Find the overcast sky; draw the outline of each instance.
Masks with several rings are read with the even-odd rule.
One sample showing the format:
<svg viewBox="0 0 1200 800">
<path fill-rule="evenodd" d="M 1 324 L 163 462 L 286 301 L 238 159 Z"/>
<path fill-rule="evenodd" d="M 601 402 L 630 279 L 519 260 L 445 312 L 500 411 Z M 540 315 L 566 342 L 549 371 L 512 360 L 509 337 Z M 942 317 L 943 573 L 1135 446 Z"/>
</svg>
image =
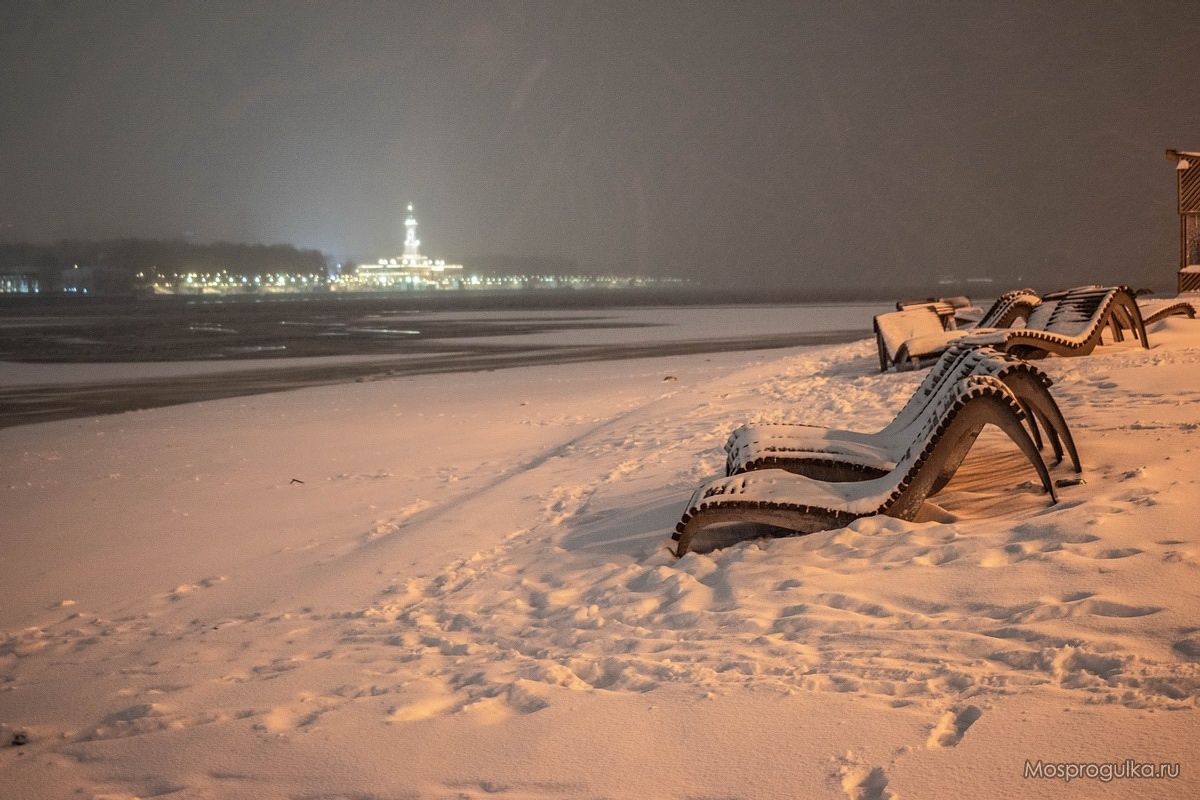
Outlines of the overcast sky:
<svg viewBox="0 0 1200 800">
<path fill-rule="evenodd" d="M 8 0 L 0 17 L 0 237 L 7 241 L 138 236 L 296 244 L 343 257 L 375 257 L 399 250 L 405 203 L 415 202 L 425 254 L 466 261 L 480 254 L 559 256 L 599 269 L 749 283 L 837 285 L 976 276 L 1046 286 L 1096 281 L 1171 284 L 1178 256 L 1173 167 L 1164 149 L 1200 150 L 1200 18 L 1194 1 L 856 2 L 483 1 L 379 2 L 39 2 Z"/>
</svg>

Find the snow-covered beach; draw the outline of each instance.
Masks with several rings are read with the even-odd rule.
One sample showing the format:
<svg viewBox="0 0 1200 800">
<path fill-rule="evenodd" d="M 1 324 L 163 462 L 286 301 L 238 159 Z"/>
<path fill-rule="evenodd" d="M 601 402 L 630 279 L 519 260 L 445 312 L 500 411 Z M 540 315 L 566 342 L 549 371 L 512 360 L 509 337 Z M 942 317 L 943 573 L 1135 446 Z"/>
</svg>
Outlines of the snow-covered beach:
<svg viewBox="0 0 1200 800">
<path fill-rule="evenodd" d="M 958 477 L 937 498 L 936 523 L 865 518 L 844 529 L 672 558 L 670 533 L 692 489 L 722 470 L 726 434 L 744 421 L 799 421 L 869 430 L 883 426 L 908 397 L 922 373 L 878 375 L 874 342 L 411 376 L 1 429 L 0 779 L 12 797 L 511 798 L 681 798 L 1188 797 L 1200 790 L 1197 700 L 1200 695 L 1200 531 L 1195 518 L 1200 495 L 1200 321 L 1172 318 L 1151 327 L 1149 351 L 1132 342 L 1101 347 L 1090 357 L 1041 361 L 1080 448 L 1086 484 L 1064 487 L 1054 507 L 1004 438 L 984 434 Z"/>
</svg>

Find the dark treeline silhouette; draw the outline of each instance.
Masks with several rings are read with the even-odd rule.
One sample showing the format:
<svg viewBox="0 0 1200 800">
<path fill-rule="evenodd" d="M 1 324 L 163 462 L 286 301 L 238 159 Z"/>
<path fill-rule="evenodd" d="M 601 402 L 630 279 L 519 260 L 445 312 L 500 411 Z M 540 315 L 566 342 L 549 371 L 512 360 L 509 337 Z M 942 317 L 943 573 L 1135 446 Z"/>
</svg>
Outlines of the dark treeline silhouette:
<svg viewBox="0 0 1200 800">
<path fill-rule="evenodd" d="M 60 289 L 63 283 L 63 271 L 78 267 L 95 270 L 103 270 L 119 283 L 125 282 L 131 292 L 141 281 L 152 280 L 155 275 L 213 274 L 223 272 L 242 277 L 280 273 L 325 275 L 327 258 L 320 251 L 297 248 L 289 245 L 264 245 L 221 242 L 200 244 L 179 240 L 151 240 L 131 238 L 99 241 L 81 240 L 63 240 L 52 244 L 0 243 L 0 271 L 26 273 L 37 276 L 44 291 Z"/>
</svg>

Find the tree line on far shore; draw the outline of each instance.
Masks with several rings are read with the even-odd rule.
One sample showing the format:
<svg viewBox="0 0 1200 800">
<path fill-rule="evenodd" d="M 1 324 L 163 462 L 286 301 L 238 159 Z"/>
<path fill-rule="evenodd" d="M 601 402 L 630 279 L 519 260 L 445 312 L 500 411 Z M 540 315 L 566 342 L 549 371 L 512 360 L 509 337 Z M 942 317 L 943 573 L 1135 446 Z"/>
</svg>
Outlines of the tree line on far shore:
<svg viewBox="0 0 1200 800">
<path fill-rule="evenodd" d="M 0 243 L 0 272 L 26 274 L 37 278 L 43 291 L 55 291 L 63 286 L 63 271 L 78 267 L 105 271 L 110 282 L 124 283 L 131 292 L 142 281 L 153 280 L 156 275 L 213 274 L 223 272 L 238 276 L 249 276 L 284 273 L 325 275 L 328 257 L 317 250 L 301 249 L 288 245 L 264 245 L 221 242 L 202 244 L 179 240 L 130 239 L 102 240 L 64 240 L 51 244 L 17 243 Z"/>
</svg>

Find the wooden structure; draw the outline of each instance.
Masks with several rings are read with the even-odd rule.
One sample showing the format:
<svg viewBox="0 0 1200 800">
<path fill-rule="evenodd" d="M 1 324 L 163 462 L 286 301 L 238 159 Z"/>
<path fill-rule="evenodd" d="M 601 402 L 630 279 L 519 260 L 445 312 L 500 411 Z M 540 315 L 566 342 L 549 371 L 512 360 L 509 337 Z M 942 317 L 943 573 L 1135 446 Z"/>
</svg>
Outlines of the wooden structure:
<svg viewBox="0 0 1200 800">
<path fill-rule="evenodd" d="M 1175 162 L 1178 186 L 1178 212 L 1180 216 L 1180 267 L 1178 277 L 1178 292 L 1200 292 L 1200 153 L 1169 150 L 1165 152 L 1167 157 Z"/>
</svg>

